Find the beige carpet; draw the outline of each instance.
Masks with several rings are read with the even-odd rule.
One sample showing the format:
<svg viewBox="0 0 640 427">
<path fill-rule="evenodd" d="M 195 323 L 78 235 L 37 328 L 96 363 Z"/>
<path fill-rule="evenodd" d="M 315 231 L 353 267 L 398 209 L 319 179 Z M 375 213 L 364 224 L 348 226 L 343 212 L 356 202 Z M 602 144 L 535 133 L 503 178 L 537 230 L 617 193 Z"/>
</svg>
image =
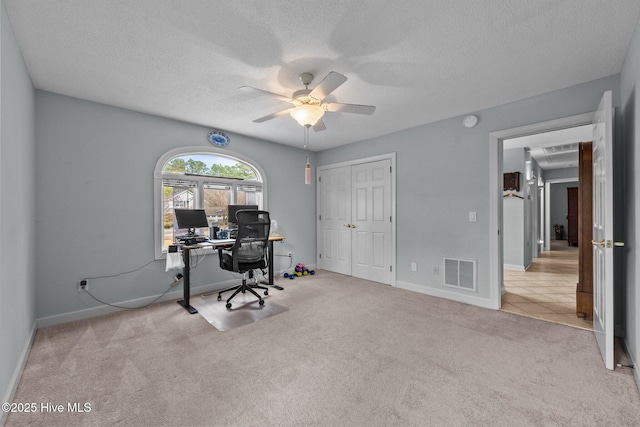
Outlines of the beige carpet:
<svg viewBox="0 0 640 427">
<path fill-rule="evenodd" d="M 173 301 L 136 311 L 124 312 L 39 330 L 15 398 L 15 402 L 90 403 L 91 412 L 9 414 L 6 425 L 94 425 L 345 426 L 460 426 L 637 425 L 640 418 L 640 396 L 629 368 L 606 371 L 591 332 L 498 311 L 493 311 L 321 271 L 316 276 L 281 283 L 286 290 L 270 292 L 269 301 L 290 308 L 286 312 L 225 332 L 217 331 L 200 315 L 190 315 Z"/>
</svg>

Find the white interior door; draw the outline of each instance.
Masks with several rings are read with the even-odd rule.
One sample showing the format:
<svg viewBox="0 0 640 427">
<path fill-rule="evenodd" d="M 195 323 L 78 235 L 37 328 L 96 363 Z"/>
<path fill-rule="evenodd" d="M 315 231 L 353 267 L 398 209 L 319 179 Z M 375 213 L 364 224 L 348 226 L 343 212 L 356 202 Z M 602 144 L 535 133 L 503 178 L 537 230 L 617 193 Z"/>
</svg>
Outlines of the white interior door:
<svg viewBox="0 0 640 427">
<path fill-rule="evenodd" d="M 323 171 L 320 177 L 319 187 L 318 242 L 320 251 L 317 267 L 342 274 L 351 275 L 351 228 L 346 226 L 351 223 L 351 166 L 346 166 Z"/>
<path fill-rule="evenodd" d="M 391 183 L 390 174 L 391 161 L 386 159 L 374 162 L 361 164 L 352 166 L 352 215 L 351 228 L 353 249 L 352 254 L 352 276 L 388 284 L 392 284 L 393 278 L 391 257 L 392 253 Z"/>
<path fill-rule="evenodd" d="M 593 163 L 593 296 L 593 325 L 595 336 L 607 369 L 614 370 L 614 352 L 613 271 L 613 164 L 612 111 L 611 90 L 604 93 L 594 118 Z"/>
<path fill-rule="evenodd" d="M 318 210 L 317 227 L 318 249 L 318 268 L 373 281 L 394 285 L 395 279 L 394 273 L 395 259 L 393 216 L 393 182 L 391 169 L 393 161 L 392 157 L 364 159 L 348 165 L 337 165 L 333 167 L 320 168 L 317 194 Z"/>
</svg>

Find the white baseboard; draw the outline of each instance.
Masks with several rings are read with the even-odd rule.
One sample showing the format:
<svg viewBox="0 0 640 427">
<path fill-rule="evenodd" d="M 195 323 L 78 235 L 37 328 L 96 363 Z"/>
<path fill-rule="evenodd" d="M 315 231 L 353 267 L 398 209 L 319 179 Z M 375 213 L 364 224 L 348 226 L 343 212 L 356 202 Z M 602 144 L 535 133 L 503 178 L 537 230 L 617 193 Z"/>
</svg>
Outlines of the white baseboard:
<svg viewBox="0 0 640 427">
<path fill-rule="evenodd" d="M 95 317 L 110 313 L 121 311 L 127 309 L 114 307 L 107 305 L 100 305 L 95 307 L 50 316 L 42 317 L 37 319 L 37 327 L 42 328 L 79 320 Z M 237 279 L 211 284 L 197 286 L 191 285 L 191 296 L 222 289 L 232 286 L 237 283 Z M 129 307 L 134 308 L 144 306 L 159 297 L 159 295 L 154 295 L 125 301 L 113 302 L 114 305 Z M 153 303 L 158 303 L 174 300 L 181 300 L 183 297 L 183 290 L 181 286 L 180 288 L 169 292 Z"/>
<path fill-rule="evenodd" d="M 47 327 L 69 322 L 90 318 L 127 309 L 114 307 L 107 305 L 100 305 L 98 306 L 66 313 L 43 317 L 37 319 L 37 329 Z M 223 282 L 219 282 L 214 284 L 198 285 L 197 286 L 191 285 L 191 296 L 219 290 L 236 285 L 240 277 Z M 125 301 L 113 302 L 114 305 L 134 308 L 144 306 L 159 297 L 159 295 L 154 295 Z M 169 292 L 153 303 L 158 303 L 174 300 L 181 300 L 183 297 L 183 287 Z M 281 271 L 274 271 L 274 278 L 284 273 L 285 269 Z"/>
<path fill-rule="evenodd" d="M 25 345 L 10 380 L 8 388 L 5 395 L 2 399 L 2 403 L 7 402 L 13 402 L 13 399 L 18 386 L 32 346 L 37 332 L 37 324 L 35 321 L 31 330 L 30 336 Z M 4 426 L 8 413 L 4 411 L 0 411 L 0 426 Z"/>
<path fill-rule="evenodd" d="M 520 265 L 518 265 L 504 264 L 503 268 L 509 270 L 522 271 L 526 271 L 526 269 L 524 266 Z"/>
<path fill-rule="evenodd" d="M 638 365 L 637 365 L 635 360 L 634 359 L 634 355 L 633 353 L 629 351 L 626 340 L 623 338 L 622 340 L 625 351 L 630 363 L 634 368 L 633 369 L 634 378 L 638 389 L 640 392 L 640 375 Z"/>
<path fill-rule="evenodd" d="M 396 287 L 437 297 L 456 301 L 485 308 L 493 309 L 491 305 L 490 299 L 481 298 L 475 295 L 464 294 L 444 289 L 439 289 L 406 282 L 396 281 Z"/>
</svg>

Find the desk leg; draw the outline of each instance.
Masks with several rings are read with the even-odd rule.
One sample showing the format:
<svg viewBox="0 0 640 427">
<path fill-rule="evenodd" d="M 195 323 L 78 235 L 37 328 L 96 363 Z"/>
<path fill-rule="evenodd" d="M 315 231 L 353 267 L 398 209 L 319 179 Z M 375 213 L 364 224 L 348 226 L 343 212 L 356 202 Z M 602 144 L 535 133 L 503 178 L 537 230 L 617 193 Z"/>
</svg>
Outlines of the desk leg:
<svg viewBox="0 0 640 427">
<path fill-rule="evenodd" d="M 269 257 L 268 262 L 269 260 L 268 277 L 268 285 L 273 287 L 279 290 L 283 290 L 283 287 L 274 284 L 274 275 L 273 271 L 274 259 L 274 252 L 273 245 L 274 247 L 274 242 L 270 240 L 269 243 Z"/>
<path fill-rule="evenodd" d="M 190 305 L 190 249 L 186 248 L 183 248 L 183 259 L 184 263 L 183 274 L 183 299 L 176 302 L 186 309 L 191 314 L 195 314 L 199 312 L 196 309 Z"/>
</svg>

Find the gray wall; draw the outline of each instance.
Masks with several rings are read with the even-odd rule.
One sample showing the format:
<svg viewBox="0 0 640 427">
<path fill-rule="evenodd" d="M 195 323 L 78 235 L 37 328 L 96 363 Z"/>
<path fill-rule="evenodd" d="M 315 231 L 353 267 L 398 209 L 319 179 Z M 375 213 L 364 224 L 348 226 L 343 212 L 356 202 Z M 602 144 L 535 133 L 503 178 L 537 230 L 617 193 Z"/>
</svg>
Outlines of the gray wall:
<svg viewBox="0 0 640 427">
<path fill-rule="evenodd" d="M 463 293 L 444 287 L 440 276 L 431 275 L 432 267 L 441 265 L 443 256 L 478 260 L 478 290 L 475 297 L 485 300 L 489 300 L 491 285 L 489 281 L 489 136 L 491 132 L 593 111 L 597 108 L 603 92 L 613 90 L 613 105 L 619 106 L 619 76 L 612 76 L 478 112 L 479 122 L 476 127 L 469 129 L 462 126 L 462 117 L 456 117 L 318 153 L 318 165 L 324 165 L 391 152 L 397 152 L 397 281 L 436 291 Z M 468 211 L 477 211 L 477 222 L 468 222 Z M 418 260 L 418 272 L 410 271 L 410 260 Z"/>
<path fill-rule="evenodd" d="M 555 239 L 555 231 L 553 226 L 556 224 L 561 224 L 564 228 L 563 240 L 567 240 L 568 236 L 568 222 L 567 218 L 568 212 L 568 205 L 567 188 L 574 187 L 578 187 L 580 183 L 576 182 L 560 183 L 551 183 L 550 188 L 550 215 L 551 239 Z"/>
<path fill-rule="evenodd" d="M 563 179 L 574 178 L 578 181 L 578 170 L 577 166 L 572 168 L 565 168 L 545 170 L 544 173 L 544 177 L 545 181 L 556 179 Z"/>
<path fill-rule="evenodd" d="M 77 284 L 82 278 L 112 275 L 137 269 L 154 259 L 153 198 L 153 172 L 158 159 L 169 150 L 183 146 L 211 146 L 207 140 L 207 128 L 41 91 L 36 91 L 36 132 L 38 136 L 35 168 L 37 212 L 36 219 L 37 243 L 36 247 L 37 313 L 39 318 L 45 318 L 47 324 L 56 323 L 57 316 L 101 305 L 84 294 L 78 294 Z M 275 245 L 275 253 L 293 252 L 293 261 L 313 265 L 315 261 L 315 187 L 303 184 L 306 151 L 230 133 L 231 143 L 226 152 L 242 154 L 258 162 L 265 171 L 267 182 L 267 207 L 278 222 L 278 232 L 286 237 L 286 241 Z M 169 286 L 176 271 L 165 273 L 165 260 L 158 260 L 136 272 L 114 278 L 90 280 L 88 289 L 98 298 L 106 302 L 115 303 L 161 295 Z M 220 269 L 215 256 L 211 256 L 192 272 L 192 287 L 197 291 L 197 285 L 221 283 L 233 279 L 229 273 Z M 277 258 L 275 269 L 285 269 L 289 264 L 289 258 Z"/>
<path fill-rule="evenodd" d="M 534 236 L 536 225 L 532 223 L 539 215 L 539 205 L 534 205 L 534 197 L 537 201 L 538 195 L 538 182 L 537 177 L 544 177 L 544 173 L 535 159 L 530 157 L 530 153 L 525 157 L 530 161 L 531 165 L 530 166 L 532 173 L 537 179 L 531 184 L 525 183 L 525 236 L 524 241 L 525 245 L 524 254 L 524 262 L 525 266 L 529 266 L 532 263 L 534 255 L 533 250 L 533 241 L 537 240 L 537 236 Z"/>
<path fill-rule="evenodd" d="M 640 267 L 640 254 L 638 250 L 640 243 L 640 231 L 638 227 L 640 216 L 640 157 L 639 143 L 640 139 L 640 113 L 638 106 L 640 99 L 637 86 L 640 85 L 640 26 L 637 25 L 621 74 L 621 114 L 624 125 L 617 140 L 623 140 L 622 160 L 623 177 L 619 186 L 623 188 L 623 193 L 620 198 L 625 202 L 621 206 L 617 206 L 623 213 L 623 223 L 622 238 L 626 244 L 625 248 L 616 253 L 623 259 L 624 287 L 618 294 L 623 306 L 623 328 L 626 347 L 632 358 L 636 367 L 640 361 L 640 317 L 637 312 L 640 307 L 640 278 L 638 274 Z M 640 387 L 640 375 L 637 368 L 633 371 Z"/>
<path fill-rule="evenodd" d="M 509 268 L 523 269 L 528 266 L 525 262 L 525 199 L 515 197 L 503 199 L 503 220 L 504 264 Z M 510 190 L 502 192 L 505 194 L 516 194 L 525 198 L 526 181 L 525 168 L 525 158 L 526 150 L 523 148 L 514 148 L 503 150 L 503 170 L 505 173 L 520 172 L 520 191 Z"/>
<path fill-rule="evenodd" d="M 1 79 L 0 94 L 1 98 L 0 173 L 0 395 L 2 402 L 11 401 L 11 395 L 17 385 L 22 364 L 25 360 L 35 328 L 36 285 L 34 268 L 35 260 L 35 230 L 34 165 L 35 133 L 34 91 L 3 5 L 0 1 L 1 11 Z M 6 414 L 0 411 L 0 425 Z"/>
<path fill-rule="evenodd" d="M 537 196 L 537 177 L 534 183 L 529 184 L 527 180 L 527 162 L 531 162 L 529 168 L 535 177 L 543 176 L 543 172 L 536 160 L 532 158 L 525 148 L 503 149 L 503 169 L 504 173 L 513 172 L 520 172 L 520 191 L 508 190 L 502 194 L 517 194 L 523 198 L 503 198 L 503 260 L 505 267 L 520 270 L 527 269 L 532 262 L 533 254 L 532 241 L 535 228 L 532 222 L 538 213 L 533 211 L 534 206 L 533 201 Z M 540 207 L 536 207 L 537 212 Z"/>
</svg>

